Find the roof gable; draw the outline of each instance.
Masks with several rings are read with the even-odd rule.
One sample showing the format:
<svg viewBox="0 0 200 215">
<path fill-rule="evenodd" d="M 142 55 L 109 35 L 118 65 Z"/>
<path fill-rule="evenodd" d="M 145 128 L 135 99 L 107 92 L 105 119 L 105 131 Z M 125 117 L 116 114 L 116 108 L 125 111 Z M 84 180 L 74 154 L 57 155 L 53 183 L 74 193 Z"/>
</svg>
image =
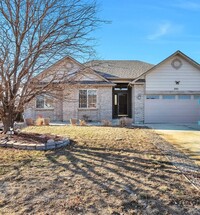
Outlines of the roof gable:
<svg viewBox="0 0 200 215">
<path fill-rule="evenodd" d="M 157 68 L 164 64 L 168 61 L 169 61 L 174 58 L 177 57 L 183 58 L 185 60 L 200 71 L 200 64 L 199 64 L 191 58 L 189 57 L 179 50 L 173 53 L 173 54 L 166 58 L 162 61 L 151 68 L 144 73 L 142 74 L 137 78 L 133 81 L 130 83 L 133 84 L 137 82 L 137 81 L 146 75 L 150 73 L 156 69 Z"/>
<path fill-rule="evenodd" d="M 47 82 L 53 79 L 55 75 L 55 73 L 57 77 L 61 77 L 63 81 L 68 81 L 66 80 L 70 79 L 74 81 L 87 81 L 96 82 L 94 81 L 101 82 L 101 81 L 111 83 L 105 78 L 90 68 L 85 67 L 84 64 L 82 64 L 76 60 L 71 57 L 67 56 L 58 61 L 54 64 L 49 67 L 36 76 L 35 79 L 43 82 Z"/>
</svg>

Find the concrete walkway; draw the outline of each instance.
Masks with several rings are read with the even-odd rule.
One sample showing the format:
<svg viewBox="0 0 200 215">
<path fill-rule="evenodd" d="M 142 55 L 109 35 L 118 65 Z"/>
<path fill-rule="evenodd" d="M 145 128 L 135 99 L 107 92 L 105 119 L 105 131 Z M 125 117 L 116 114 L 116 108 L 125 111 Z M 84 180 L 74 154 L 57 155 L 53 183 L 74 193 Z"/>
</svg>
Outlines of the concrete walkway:
<svg viewBox="0 0 200 215">
<path fill-rule="evenodd" d="M 198 164 L 200 165 L 200 126 L 196 124 L 147 124 L 147 126 L 155 130 L 156 133 L 158 134 L 167 141 L 174 145 L 177 148 L 182 151 L 186 154 Z"/>
</svg>

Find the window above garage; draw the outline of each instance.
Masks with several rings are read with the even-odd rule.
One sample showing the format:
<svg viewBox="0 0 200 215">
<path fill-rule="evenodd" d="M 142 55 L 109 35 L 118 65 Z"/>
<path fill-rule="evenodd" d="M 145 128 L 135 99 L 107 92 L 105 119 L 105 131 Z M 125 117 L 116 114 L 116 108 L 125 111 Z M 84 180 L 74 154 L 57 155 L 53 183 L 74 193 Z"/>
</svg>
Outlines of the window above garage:
<svg viewBox="0 0 200 215">
<path fill-rule="evenodd" d="M 191 95 L 180 95 L 179 94 L 178 99 L 191 99 Z"/>
<path fill-rule="evenodd" d="M 162 98 L 165 99 L 175 99 L 175 95 L 163 95 Z"/>
<path fill-rule="evenodd" d="M 146 95 L 146 99 L 159 99 L 161 97 L 158 95 Z"/>
<path fill-rule="evenodd" d="M 194 99 L 200 99 L 200 95 L 194 95 Z"/>
</svg>

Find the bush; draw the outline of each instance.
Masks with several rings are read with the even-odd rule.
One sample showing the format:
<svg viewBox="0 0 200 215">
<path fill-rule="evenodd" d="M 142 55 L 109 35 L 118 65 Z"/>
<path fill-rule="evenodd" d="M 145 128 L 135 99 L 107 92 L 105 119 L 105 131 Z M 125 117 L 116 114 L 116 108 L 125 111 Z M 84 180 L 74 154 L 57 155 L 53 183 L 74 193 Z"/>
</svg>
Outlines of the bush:
<svg viewBox="0 0 200 215">
<path fill-rule="evenodd" d="M 122 117 L 121 119 L 120 117 L 119 124 L 121 127 L 131 127 L 132 126 L 132 122 L 133 122 L 132 118 L 124 117 Z"/>
<path fill-rule="evenodd" d="M 71 118 L 70 121 L 71 125 L 75 126 L 76 124 L 77 126 L 77 119 L 75 118 Z"/>
<path fill-rule="evenodd" d="M 86 126 L 87 124 L 85 120 L 79 120 L 80 127 L 81 126 Z"/>
<path fill-rule="evenodd" d="M 44 118 L 44 125 L 49 125 L 50 123 L 50 118 Z"/>
<path fill-rule="evenodd" d="M 40 126 L 44 125 L 44 118 L 38 117 L 35 122 L 35 125 Z"/>
<path fill-rule="evenodd" d="M 112 125 L 111 121 L 107 120 L 102 120 L 103 127 L 104 126 L 111 126 Z"/>
<path fill-rule="evenodd" d="M 33 126 L 34 124 L 34 120 L 31 118 L 26 118 L 25 121 L 26 125 L 29 126 Z"/>
</svg>

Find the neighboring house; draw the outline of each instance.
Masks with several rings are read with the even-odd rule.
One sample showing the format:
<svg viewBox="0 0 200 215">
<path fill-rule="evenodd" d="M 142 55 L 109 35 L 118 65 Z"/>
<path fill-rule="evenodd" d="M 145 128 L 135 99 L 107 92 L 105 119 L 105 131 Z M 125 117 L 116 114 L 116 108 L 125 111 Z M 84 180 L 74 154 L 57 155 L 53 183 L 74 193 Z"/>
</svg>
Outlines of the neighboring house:
<svg viewBox="0 0 200 215">
<path fill-rule="evenodd" d="M 114 118 L 118 118 L 124 116 L 131 117 L 135 123 L 172 123 L 197 122 L 200 118 L 200 105 L 197 103 L 200 98 L 200 65 L 196 62 L 178 50 L 173 54 L 158 64 L 154 65 L 139 61 L 108 60 L 96 61 L 92 61 L 85 64 L 81 64 L 70 57 L 67 57 L 54 64 L 50 69 L 56 71 L 68 69 L 76 72 L 76 82 L 72 87 L 66 84 L 66 88 L 62 92 L 62 98 L 56 100 L 44 95 L 38 96 L 36 100 L 29 104 L 25 112 L 25 116 L 35 118 L 39 115 L 52 118 L 50 120 L 66 121 L 72 118 L 76 118 L 80 119 L 89 117 L 90 120 L 99 121 L 106 119 L 110 120 Z M 48 69 L 43 72 L 43 74 L 48 74 Z"/>
</svg>

